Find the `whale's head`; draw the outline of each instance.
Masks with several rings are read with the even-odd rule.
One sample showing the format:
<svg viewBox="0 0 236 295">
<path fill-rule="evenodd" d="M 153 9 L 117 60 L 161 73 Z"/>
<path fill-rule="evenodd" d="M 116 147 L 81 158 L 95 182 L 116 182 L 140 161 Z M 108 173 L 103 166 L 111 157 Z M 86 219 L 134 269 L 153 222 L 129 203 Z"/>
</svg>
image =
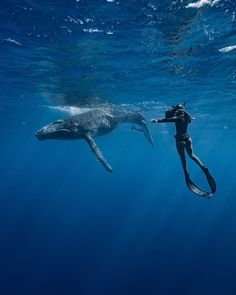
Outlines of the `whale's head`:
<svg viewBox="0 0 236 295">
<path fill-rule="evenodd" d="M 53 139 L 70 139 L 77 138 L 77 133 L 75 132 L 75 128 L 74 128 L 64 120 L 58 120 L 56 121 L 51 123 L 38 130 L 39 131 L 35 132 L 35 136 L 40 140 Z"/>
</svg>

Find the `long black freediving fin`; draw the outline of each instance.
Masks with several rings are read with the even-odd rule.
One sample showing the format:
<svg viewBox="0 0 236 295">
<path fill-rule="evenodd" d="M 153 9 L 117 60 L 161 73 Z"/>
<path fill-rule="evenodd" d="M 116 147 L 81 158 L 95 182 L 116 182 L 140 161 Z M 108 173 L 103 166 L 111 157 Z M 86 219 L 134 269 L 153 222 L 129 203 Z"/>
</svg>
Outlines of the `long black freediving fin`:
<svg viewBox="0 0 236 295">
<path fill-rule="evenodd" d="M 203 171 L 205 174 L 207 178 L 208 183 L 211 189 L 211 192 L 207 192 L 203 191 L 195 185 L 189 177 L 187 177 L 185 178 L 186 182 L 186 184 L 191 191 L 199 196 L 203 197 L 207 197 L 209 198 L 213 196 L 213 195 L 216 191 L 216 183 L 214 179 L 209 172 L 207 168 L 204 168 Z"/>
<path fill-rule="evenodd" d="M 203 170 L 207 178 L 207 180 L 211 189 L 212 194 L 214 194 L 216 191 L 216 183 L 214 179 L 210 173 L 209 172 L 207 168 L 206 168 Z"/>
<path fill-rule="evenodd" d="M 207 197 L 209 198 L 213 196 L 213 193 L 203 191 L 199 188 L 192 182 L 190 178 L 186 178 L 186 184 L 191 191 L 199 196 L 203 197 Z"/>
</svg>

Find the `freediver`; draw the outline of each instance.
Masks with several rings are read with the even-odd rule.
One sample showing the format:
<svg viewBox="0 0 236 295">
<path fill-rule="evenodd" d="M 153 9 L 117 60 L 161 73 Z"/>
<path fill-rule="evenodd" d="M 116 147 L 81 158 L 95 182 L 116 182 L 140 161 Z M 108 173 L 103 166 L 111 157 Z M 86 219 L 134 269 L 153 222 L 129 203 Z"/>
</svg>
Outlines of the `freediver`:
<svg viewBox="0 0 236 295">
<path fill-rule="evenodd" d="M 185 110 L 185 104 L 178 104 L 173 107 L 165 113 L 165 118 L 161 119 L 152 119 L 151 122 L 153 123 L 157 123 L 174 122 L 176 127 L 176 135 L 175 135 L 177 151 L 180 157 L 185 176 L 185 180 L 188 187 L 191 191 L 200 196 L 207 197 L 211 197 L 216 191 L 216 184 L 214 179 L 209 172 L 208 168 L 205 167 L 198 157 L 194 154 L 192 144 L 192 140 L 188 133 L 188 126 L 190 122 L 191 124 L 192 119 L 191 115 Z M 202 170 L 206 176 L 210 187 L 212 192 L 205 192 L 200 189 L 194 184 L 190 178 L 187 168 L 185 153 L 185 149 L 189 156 Z"/>
</svg>

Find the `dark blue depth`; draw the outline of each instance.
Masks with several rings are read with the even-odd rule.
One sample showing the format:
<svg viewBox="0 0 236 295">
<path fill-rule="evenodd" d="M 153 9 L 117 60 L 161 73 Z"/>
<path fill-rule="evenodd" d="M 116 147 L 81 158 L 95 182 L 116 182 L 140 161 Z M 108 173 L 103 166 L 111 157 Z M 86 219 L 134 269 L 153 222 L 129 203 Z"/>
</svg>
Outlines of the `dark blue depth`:
<svg viewBox="0 0 236 295">
<path fill-rule="evenodd" d="M 236 229 L 235 201 L 236 99 L 236 50 L 229 49 L 236 44 L 236 9 L 234 0 L 222 0 L 200 8 L 185 8 L 192 1 L 130 0 L 125 1 L 53 0 L 2 0 L 0 4 L 0 134 L 1 138 L 0 151 L 1 174 L 0 189 L 0 295 L 7 295 L 144 295 L 168 294 L 197 295 L 236 295 Z M 97 162 L 85 141 L 38 141 L 34 134 L 36 130 L 52 121 L 91 107 L 110 108 L 141 112 L 147 119 L 163 117 L 166 109 L 172 105 L 185 102 L 187 110 L 196 118 L 189 126 L 194 150 L 216 179 L 218 193 L 210 200 L 195 196 L 186 187 L 180 161 L 175 148 L 174 127 L 170 124 L 155 125 L 148 123 L 154 139 L 153 149 L 142 135 L 131 130 L 131 125 L 123 125 L 113 132 L 96 140 L 115 172 L 109 173 Z M 198 185 L 207 189 L 206 181 L 198 167 L 189 161 L 191 176 Z"/>
</svg>

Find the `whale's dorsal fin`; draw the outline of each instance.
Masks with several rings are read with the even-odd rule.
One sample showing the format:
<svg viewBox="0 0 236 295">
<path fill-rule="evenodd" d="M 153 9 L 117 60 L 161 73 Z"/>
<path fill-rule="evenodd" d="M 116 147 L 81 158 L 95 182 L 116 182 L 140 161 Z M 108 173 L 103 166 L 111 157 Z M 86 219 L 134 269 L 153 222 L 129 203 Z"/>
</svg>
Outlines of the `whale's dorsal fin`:
<svg viewBox="0 0 236 295">
<path fill-rule="evenodd" d="M 101 151 L 95 142 L 91 134 L 87 133 L 84 136 L 85 139 L 89 145 L 92 151 L 96 156 L 97 158 L 103 165 L 107 171 L 111 172 L 113 171 L 112 168 L 106 160 L 103 155 Z"/>
</svg>

